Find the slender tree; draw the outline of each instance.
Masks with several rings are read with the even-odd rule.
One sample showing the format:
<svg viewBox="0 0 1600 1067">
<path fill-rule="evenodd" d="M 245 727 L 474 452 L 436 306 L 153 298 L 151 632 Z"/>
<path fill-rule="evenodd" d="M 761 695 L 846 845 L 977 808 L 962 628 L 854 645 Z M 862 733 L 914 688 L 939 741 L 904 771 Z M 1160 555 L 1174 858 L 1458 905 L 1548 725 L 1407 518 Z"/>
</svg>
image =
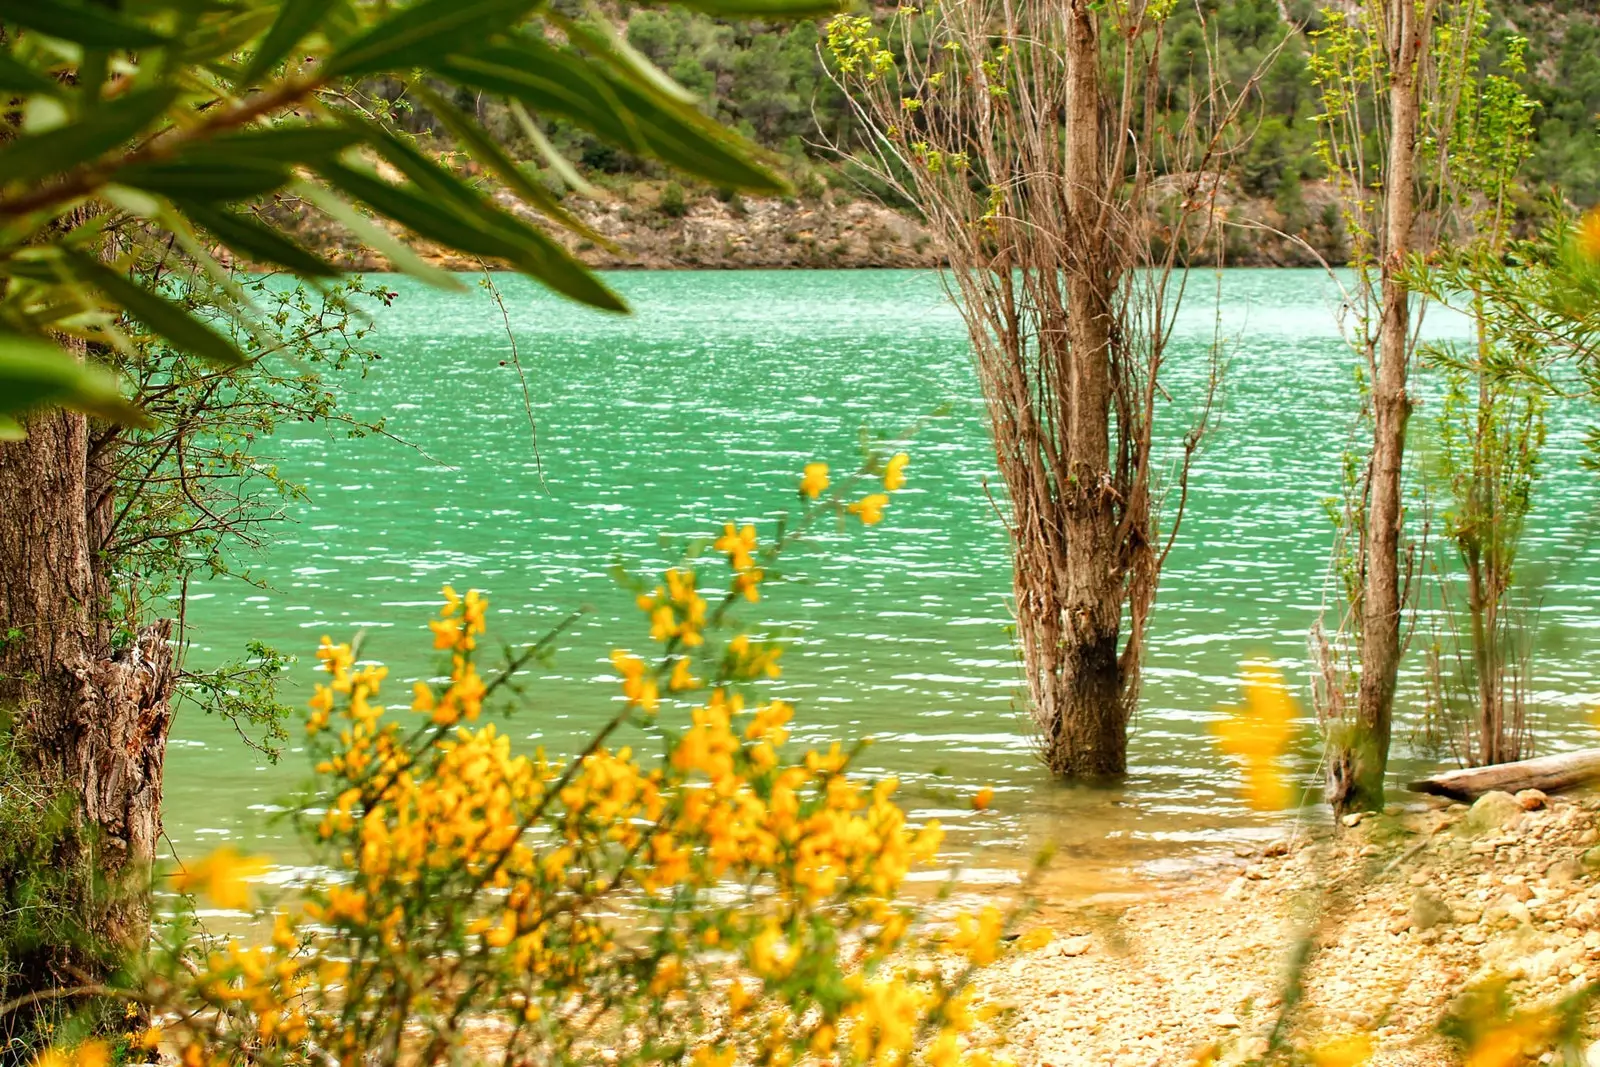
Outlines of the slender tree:
<svg viewBox="0 0 1600 1067">
<path fill-rule="evenodd" d="M 1187 111 L 1164 113 L 1156 83 L 1171 0 L 1129 0 L 1100 5 L 1083 0 L 956 0 L 902 11 L 885 32 L 901 47 L 898 56 L 866 17 L 836 17 L 828 39 L 835 71 L 871 139 L 867 165 L 924 214 L 949 263 L 945 282 L 966 320 L 1010 508 L 1017 630 L 1032 710 L 1047 765 L 1062 777 L 1091 778 L 1124 772 L 1128 721 L 1137 701 L 1146 630 L 1162 562 L 1182 517 L 1182 492 L 1163 531 L 1153 434 L 1172 318 L 1183 291 L 1180 259 L 1210 238 L 1220 135 L 1252 85 L 1227 96 L 1203 75 L 1188 87 Z M 1210 397 L 1185 441 L 1180 487 L 1204 426 Z M 1171 226 L 1158 230 L 1151 222 L 1158 204 L 1170 208 Z M 1174 173 L 1158 191 L 1162 169 Z"/>
<path fill-rule="evenodd" d="M 1412 592 L 1413 553 L 1405 547 L 1404 479 L 1407 426 L 1414 405 L 1408 390 L 1421 316 L 1408 274 L 1412 254 L 1434 248 L 1453 183 L 1452 134 L 1465 80 L 1447 75 L 1467 69 L 1480 0 L 1363 0 L 1352 12 L 1338 13 L 1316 35 L 1312 69 L 1322 91 L 1322 158 L 1341 191 L 1355 284 L 1344 305 L 1355 314 L 1348 335 L 1362 362 L 1363 423 L 1371 435 L 1364 453 L 1349 458 L 1339 554 L 1346 613 L 1333 640 L 1325 639 L 1320 624 L 1312 643 L 1321 665 L 1317 707 L 1329 724 L 1328 797 L 1337 811 L 1381 809 L 1401 656 L 1403 610 Z"/>
<path fill-rule="evenodd" d="M 1532 751 L 1527 702 L 1531 663 L 1530 610 L 1515 601 L 1516 563 L 1545 440 L 1543 368 L 1549 360 L 1547 349 L 1519 325 L 1528 303 L 1485 291 L 1480 279 L 1484 265 L 1502 261 L 1512 252 L 1518 173 L 1531 152 L 1535 104 L 1520 87 L 1526 41 L 1509 37 L 1498 68 L 1480 73 L 1488 12 L 1479 12 L 1465 66 L 1453 77 L 1466 80 L 1453 141 L 1458 202 L 1442 205 L 1459 217 L 1461 237 L 1414 271 L 1413 289 L 1465 313 L 1474 333 L 1469 343 L 1427 342 L 1422 350 L 1425 365 L 1443 378 L 1446 388 L 1435 422 L 1439 447 L 1429 468 L 1428 489 L 1442 498 L 1444 526 L 1462 580 L 1452 583 L 1448 563 L 1441 559 L 1434 587 L 1444 608 L 1434 616 L 1443 634 L 1429 650 L 1432 704 L 1464 763 L 1475 766 L 1518 759 Z M 1455 285 L 1441 285 L 1435 275 L 1453 273 Z"/>
</svg>

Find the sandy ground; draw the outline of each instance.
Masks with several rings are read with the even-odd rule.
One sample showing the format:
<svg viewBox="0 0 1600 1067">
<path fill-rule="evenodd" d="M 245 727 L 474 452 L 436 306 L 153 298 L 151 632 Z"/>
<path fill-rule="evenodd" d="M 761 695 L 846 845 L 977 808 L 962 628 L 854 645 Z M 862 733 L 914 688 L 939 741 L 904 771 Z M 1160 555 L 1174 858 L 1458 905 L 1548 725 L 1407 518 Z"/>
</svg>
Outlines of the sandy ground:
<svg viewBox="0 0 1600 1067">
<path fill-rule="evenodd" d="M 1555 799 L 1531 812 L 1505 794 L 1492 794 L 1469 811 L 1463 804 L 1368 818 L 1333 835 L 1278 842 L 1238 858 L 1238 865 L 1130 901 L 1126 897 L 1044 905 L 1029 925 L 1047 925 L 1057 936 L 1044 949 L 1007 955 L 979 979 L 979 997 L 1011 1007 L 994 1032 L 1022 1067 L 1150 1067 L 1215 1058 L 1218 1063 L 1241 1062 L 1261 1054 L 1280 1019 L 1291 960 L 1305 950 L 1304 999 L 1283 1021 L 1284 1031 L 1303 1050 L 1362 1030 L 1376 1037 L 1373 1065 L 1461 1064 L 1462 1048 L 1438 1034 L 1438 1025 L 1466 985 L 1500 977 L 1517 1005 L 1550 1004 L 1600 978 L 1600 849 L 1594 848 L 1600 799 Z M 1548 1042 L 1529 1041 L 1527 1062 L 1562 1062 Z M 1589 1053 L 1590 1067 L 1600 1067 L 1599 1048 Z"/>
</svg>

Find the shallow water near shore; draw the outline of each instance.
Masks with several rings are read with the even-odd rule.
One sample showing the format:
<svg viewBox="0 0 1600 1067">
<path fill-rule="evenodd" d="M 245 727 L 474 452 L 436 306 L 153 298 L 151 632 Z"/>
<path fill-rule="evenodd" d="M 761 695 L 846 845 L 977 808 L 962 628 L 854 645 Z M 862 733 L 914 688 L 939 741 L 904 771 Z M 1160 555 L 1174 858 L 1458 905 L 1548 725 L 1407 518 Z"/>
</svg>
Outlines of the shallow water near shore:
<svg viewBox="0 0 1600 1067">
<path fill-rule="evenodd" d="M 349 394 L 355 415 L 386 418 L 395 436 L 351 440 L 322 426 L 290 426 L 262 452 L 308 491 L 249 569 L 267 588 L 221 580 L 191 589 L 189 664 L 199 669 L 238 655 L 252 639 L 301 655 L 285 686 L 286 703 L 304 703 L 318 637 L 363 637 L 362 654 L 389 664 L 392 702 L 437 668 L 425 628 L 443 583 L 490 593 L 492 639 L 530 641 L 582 604 L 595 608 L 562 637 L 552 669 L 528 675 L 528 699 L 506 727 L 522 744 L 571 753 L 615 710 L 606 656 L 617 645 L 647 650 L 643 620 L 607 568 L 657 569 L 671 562 L 660 538 L 716 533 L 726 520 L 769 522 L 793 503 L 795 479 L 806 461 L 852 469 L 861 426 L 892 434 L 934 411 L 910 446 L 909 484 L 874 528 L 822 529 L 743 617 L 755 628 L 792 637 L 774 693 L 796 702 L 796 743 L 875 738 L 860 766 L 898 776 L 912 818 L 943 820 L 968 887 L 1012 883 L 1038 850 L 1052 848 L 1055 892 L 1100 892 L 1136 879 L 1182 873 L 1317 814 L 1258 815 L 1237 799 L 1237 770 L 1216 753 L 1205 726 L 1239 695 L 1240 662 L 1267 659 L 1305 692 L 1307 632 L 1323 603 L 1331 536 L 1323 501 L 1334 494 L 1355 408 L 1352 358 L 1335 331 L 1338 289 L 1322 272 L 1231 270 L 1221 282 L 1227 375 L 1210 436 L 1195 465 L 1183 528 L 1162 578 L 1126 781 L 1111 789 L 1056 784 L 1033 758 L 1009 631 L 1010 564 L 993 457 L 962 324 L 932 275 L 907 271 L 688 272 L 612 275 L 634 316 L 603 316 L 558 300 L 518 278 L 500 278 L 529 390 L 537 447 L 499 311 L 486 293 L 442 294 L 396 277 L 394 307 L 374 311 L 381 362 Z M 1595 477 L 1577 466 L 1587 412 L 1557 408 L 1523 557 L 1541 600 L 1534 694 L 1545 752 L 1588 743 L 1600 602 Z M 167 830 L 179 855 L 197 855 L 227 840 L 295 867 L 307 856 L 273 814 L 307 772 L 294 747 L 273 767 L 238 740 L 230 726 L 185 706 L 175 723 L 166 779 Z M 1196 277 L 1171 350 L 1162 438 L 1176 443 L 1208 372 L 1214 317 L 1209 274 Z M 1308 785 L 1316 780 L 1317 745 L 1308 721 L 1294 759 Z M 1442 759 L 1408 749 L 1403 725 L 1395 781 Z M 1421 657 L 1412 651 L 1401 688 L 1408 709 L 1421 701 Z M 969 798 L 983 784 L 996 789 L 993 811 L 973 812 Z M 1434 314 L 1431 329 L 1448 335 L 1460 324 Z M 1425 403 L 1412 424 L 1424 431 L 1434 411 Z M 1158 470 L 1170 480 L 1176 451 L 1168 449 Z"/>
</svg>

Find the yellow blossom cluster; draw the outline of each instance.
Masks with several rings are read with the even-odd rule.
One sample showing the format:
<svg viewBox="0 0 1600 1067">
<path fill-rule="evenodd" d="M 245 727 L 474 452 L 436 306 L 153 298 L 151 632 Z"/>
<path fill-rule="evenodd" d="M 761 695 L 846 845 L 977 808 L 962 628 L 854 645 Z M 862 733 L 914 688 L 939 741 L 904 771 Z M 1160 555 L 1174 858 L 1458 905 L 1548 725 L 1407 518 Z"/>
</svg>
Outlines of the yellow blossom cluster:
<svg viewBox="0 0 1600 1067">
<path fill-rule="evenodd" d="M 665 574 L 665 584 L 658 586 L 651 594 L 641 594 L 637 599 L 638 607 L 650 617 L 650 638 L 662 642 L 675 641 L 691 649 L 704 643 L 703 630 L 706 622 L 707 602 L 697 589 L 698 574 L 693 569 L 671 568 Z"/>
<path fill-rule="evenodd" d="M 1584 215 L 1578 226 L 1577 244 L 1580 254 L 1593 263 L 1600 263 L 1600 205 L 1596 205 Z"/>
<path fill-rule="evenodd" d="M 610 657 L 624 696 L 617 711 L 579 756 L 562 764 L 519 748 L 501 727 L 475 723 L 502 674 L 479 672 L 488 598 L 447 588 L 440 616 L 430 623 L 435 649 L 448 659 L 449 683 L 415 682 L 409 712 L 379 703 L 388 672 L 326 638 L 316 654 L 327 679 L 316 686 L 307 723 L 317 789 L 299 819 L 322 876 L 273 900 L 273 936 L 263 945 L 234 940 L 209 953 L 196 975 L 166 975 L 155 985 L 174 1023 L 166 1039 L 186 1066 L 288 1063 L 393 1059 L 396 1048 L 421 1064 L 461 1058 L 470 1028 L 488 1018 L 504 1029 L 506 1062 L 579 1062 L 591 1053 L 598 1020 L 629 1027 L 638 1051 L 618 1058 L 623 1067 L 677 1046 L 682 1064 L 729 1067 L 743 1048 L 773 1067 L 786 1067 L 811 1054 L 886 1067 L 904 1067 L 920 1047 L 930 1067 L 992 1067 L 987 1051 L 967 1044 L 968 1014 L 954 982 L 888 966 L 911 947 L 914 911 L 899 897 L 907 873 L 934 858 L 942 835 L 936 822 L 914 827 L 894 800 L 895 781 L 861 781 L 841 744 L 796 751 L 789 736 L 795 708 L 754 690 L 780 673 L 781 645 L 740 631 L 728 611 L 754 595 L 763 573 L 798 527 L 763 546 L 753 525 L 727 525 L 716 543 L 736 577 L 713 611 L 693 566 L 677 566 L 637 601 L 662 652 L 655 662 L 620 649 Z M 245 906 L 258 863 L 223 851 L 178 874 L 178 884 L 232 908 Z M 976 965 L 995 958 L 1004 923 L 988 911 L 961 919 L 943 946 Z M 870 467 L 891 491 L 903 484 L 904 456 Z M 827 488 L 827 468 L 808 467 L 803 491 L 813 499 Z M 689 1001 L 721 1001 L 721 1016 L 681 1011 Z M 662 706 L 664 692 L 682 702 L 670 715 Z"/>
<path fill-rule="evenodd" d="M 757 535 L 755 527 L 748 524 L 737 530 L 731 522 L 724 527 L 724 534 L 714 542 L 715 550 L 728 554 L 730 565 L 734 571 L 733 591 L 752 603 L 759 600 L 758 587 L 764 576 L 763 570 L 756 564 L 754 556 L 757 549 Z"/>
<path fill-rule="evenodd" d="M 1298 711 L 1280 674 L 1269 666 L 1253 665 L 1247 667 L 1244 675 L 1245 703 L 1242 708 L 1228 709 L 1228 716 L 1212 726 L 1224 753 L 1241 758 L 1244 765 L 1244 793 L 1251 806 L 1258 810 L 1276 810 L 1291 806 L 1295 799 L 1293 783 L 1280 763 L 1293 738 Z"/>
</svg>

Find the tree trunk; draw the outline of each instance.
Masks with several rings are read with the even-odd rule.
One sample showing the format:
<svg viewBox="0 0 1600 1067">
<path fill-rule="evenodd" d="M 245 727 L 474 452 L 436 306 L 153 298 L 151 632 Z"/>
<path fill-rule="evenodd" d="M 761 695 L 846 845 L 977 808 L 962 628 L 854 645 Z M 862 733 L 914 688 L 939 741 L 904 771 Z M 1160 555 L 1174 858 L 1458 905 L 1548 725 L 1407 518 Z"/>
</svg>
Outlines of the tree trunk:
<svg viewBox="0 0 1600 1067">
<path fill-rule="evenodd" d="M 1400 654 L 1401 593 L 1399 545 L 1403 522 L 1402 474 L 1406 428 L 1411 406 L 1406 390 L 1410 356 L 1410 294 L 1402 275 L 1411 242 L 1415 211 L 1415 176 L 1419 111 L 1419 61 L 1424 27 L 1412 0 L 1398 0 L 1387 5 L 1391 22 L 1389 93 L 1390 133 L 1384 180 L 1384 249 L 1381 267 L 1382 305 L 1378 344 L 1378 363 L 1372 387 L 1374 430 L 1364 562 L 1359 683 L 1355 724 L 1344 732 L 1329 764 L 1329 801 L 1338 812 L 1381 809 Z"/>
<path fill-rule="evenodd" d="M 1066 415 L 1056 450 L 1065 459 L 1066 483 L 1055 485 L 1060 524 L 1021 522 L 1016 546 L 1015 575 L 1020 640 L 1047 764 L 1059 776 L 1094 779 L 1126 771 L 1126 688 L 1119 653 L 1123 582 L 1116 495 L 1112 490 L 1110 414 L 1113 395 L 1111 337 L 1119 261 L 1111 251 L 1102 140 L 1100 47 L 1095 16 L 1086 0 L 1067 0 L 1064 188 L 1071 237 L 1061 265 L 1066 299 L 1064 333 L 1041 331 L 1040 345 L 1050 350 L 1041 358 L 1065 365 Z"/>
<path fill-rule="evenodd" d="M 174 673 L 174 654 L 165 620 L 144 628 L 121 648 L 113 647 L 106 582 L 96 541 L 110 499 L 102 490 L 102 466 L 90 459 L 87 419 L 72 412 L 48 411 L 27 420 L 25 440 L 0 444 L 0 713 L 19 774 L 5 791 L 4 803 L 29 804 L 44 826 L 54 805 L 64 806 L 66 818 L 54 837 L 38 846 L 48 852 L 57 889 L 46 905 L 60 909 L 61 924 L 14 963 L 1 991 L 9 999 L 60 984 L 77 985 L 105 979 L 127 955 L 145 945 L 149 931 L 148 877 L 161 831 L 160 797 Z M 0 855 L 0 882 L 17 884 L 3 868 L 16 857 Z"/>
<path fill-rule="evenodd" d="M 1589 785 L 1600 780 L 1600 749 L 1589 749 L 1485 767 L 1453 770 L 1412 782 L 1406 787 L 1411 791 L 1469 801 L 1491 791 L 1517 792 L 1524 789 L 1536 789 L 1550 793 Z"/>
</svg>

